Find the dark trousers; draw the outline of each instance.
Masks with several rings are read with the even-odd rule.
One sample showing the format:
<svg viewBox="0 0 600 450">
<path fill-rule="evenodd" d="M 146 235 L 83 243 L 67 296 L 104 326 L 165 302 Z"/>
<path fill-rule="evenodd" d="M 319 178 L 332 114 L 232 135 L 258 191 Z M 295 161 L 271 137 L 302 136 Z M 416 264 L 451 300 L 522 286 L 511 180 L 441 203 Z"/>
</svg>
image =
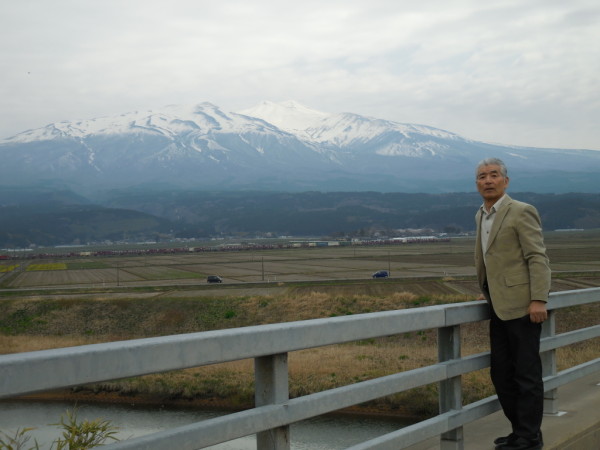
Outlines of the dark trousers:
<svg viewBox="0 0 600 450">
<path fill-rule="evenodd" d="M 518 319 L 503 321 L 492 311 L 490 325 L 491 363 L 491 377 L 504 413 L 511 423 L 513 432 L 517 435 L 529 439 L 537 438 L 542 423 L 544 390 L 542 378 L 542 367 L 539 352 L 539 346 L 541 331 L 541 324 L 532 323 L 528 315 Z"/>
</svg>

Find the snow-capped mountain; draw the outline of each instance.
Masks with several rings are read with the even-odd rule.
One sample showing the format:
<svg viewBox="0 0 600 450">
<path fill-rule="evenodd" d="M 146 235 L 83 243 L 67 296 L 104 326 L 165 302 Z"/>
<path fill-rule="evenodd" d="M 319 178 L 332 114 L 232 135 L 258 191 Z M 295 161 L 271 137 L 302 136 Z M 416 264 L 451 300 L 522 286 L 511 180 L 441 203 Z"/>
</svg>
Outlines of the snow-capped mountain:
<svg viewBox="0 0 600 450">
<path fill-rule="evenodd" d="M 307 130 L 319 126 L 321 122 L 331 116 L 330 114 L 312 109 L 293 101 L 289 101 L 278 103 L 268 101 L 264 101 L 252 108 L 240 111 L 240 113 L 250 117 L 260 118 L 276 126 L 282 130 L 290 132 L 303 134 Z"/>
<path fill-rule="evenodd" d="M 48 183 L 71 186 L 82 192 L 123 187 L 158 185 L 215 190 L 260 189 L 289 191 L 310 190 L 364 190 L 422 192 L 470 191 L 474 188 L 473 173 L 478 160 L 497 155 L 505 160 L 512 173 L 511 189 L 543 192 L 600 192 L 600 151 L 505 147 L 468 140 L 450 132 L 422 125 L 405 124 L 348 113 L 324 113 L 293 102 L 264 102 L 252 108 L 236 113 L 223 111 L 213 104 L 205 103 L 189 106 L 168 106 L 155 111 L 139 111 L 86 120 L 55 123 L 42 128 L 23 132 L 0 142 L 0 185 L 17 185 Z"/>
<path fill-rule="evenodd" d="M 385 120 L 370 118 L 349 113 L 335 114 L 330 114 L 311 109 L 293 101 L 278 103 L 265 101 L 253 108 L 240 112 L 248 116 L 260 118 L 286 131 L 293 133 L 306 140 L 322 144 L 332 144 L 340 148 L 365 141 L 369 139 L 392 131 L 404 137 L 405 143 L 417 134 L 426 135 L 447 139 L 461 139 L 457 135 L 438 129 L 421 125 L 401 124 Z M 394 155 L 403 154 L 402 149 L 408 149 L 408 146 L 397 145 L 395 151 L 378 150 L 378 153 L 384 155 Z"/>
</svg>

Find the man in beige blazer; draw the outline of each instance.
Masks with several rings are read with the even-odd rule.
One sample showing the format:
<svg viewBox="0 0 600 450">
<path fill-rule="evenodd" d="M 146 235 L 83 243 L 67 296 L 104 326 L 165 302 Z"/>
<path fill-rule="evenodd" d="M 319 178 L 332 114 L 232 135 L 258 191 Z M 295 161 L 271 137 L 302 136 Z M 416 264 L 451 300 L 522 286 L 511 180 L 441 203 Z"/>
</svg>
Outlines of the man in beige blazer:
<svg viewBox="0 0 600 450">
<path fill-rule="evenodd" d="M 507 436 L 497 438 L 494 442 L 496 449 L 511 450 L 541 449 L 543 445 L 540 427 L 543 414 L 543 386 L 541 361 L 539 355 L 541 324 L 547 317 L 546 304 L 550 290 L 551 274 L 543 239 L 540 217 L 533 206 L 511 199 L 506 193 L 509 181 L 505 164 L 497 158 L 489 158 L 479 163 L 476 173 L 476 182 L 478 190 L 483 199 L 483 203 L 476 215 L 477 234 L 475 252 L 475 261 L 479 285 L 482 293 L 481 299 L 487 299 L 491 311 L 490 330 L 491 360 L 491 377 L 504 413 L 511 423 L 513 431 Z"/>
</svg>

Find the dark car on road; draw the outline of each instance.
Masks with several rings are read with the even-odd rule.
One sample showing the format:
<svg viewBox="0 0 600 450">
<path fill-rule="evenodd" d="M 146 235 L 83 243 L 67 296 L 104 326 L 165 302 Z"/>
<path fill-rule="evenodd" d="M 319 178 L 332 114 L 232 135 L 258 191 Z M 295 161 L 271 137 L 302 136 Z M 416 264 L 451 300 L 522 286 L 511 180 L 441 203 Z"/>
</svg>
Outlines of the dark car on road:
<svg viewBox="0 0 600 450">
<path fill-rule="evenodd" d="M 388 271 L 384 270 L 380 270 L 372 274 L 372 278 L 374 279 L 379 278 L 388 278 L 389 276 L 389 275 Z"/>
<path fill-rule="evenodd" d="M 210 283 L 222 283 L 222 278 L 218 276 L 214 275 L 212 275 L 207 277 L 207 282 Z"/>
</svg>

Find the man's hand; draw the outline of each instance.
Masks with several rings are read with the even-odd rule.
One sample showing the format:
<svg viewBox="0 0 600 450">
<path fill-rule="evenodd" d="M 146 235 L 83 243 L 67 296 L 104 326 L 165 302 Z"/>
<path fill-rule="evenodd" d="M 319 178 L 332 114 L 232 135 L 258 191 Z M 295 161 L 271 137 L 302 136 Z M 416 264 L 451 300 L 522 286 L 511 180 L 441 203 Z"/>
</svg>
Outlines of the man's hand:
<svg viewBox="0 0 600 450">
<path fill-rule="evenodd" d="M 548 315 L 545 302 L 537 300 L 530 301 L 530 304 L 528 310 L 530 317 L 531 322 L 536 323 L 542 323 L 547 319 Z"/>
</svg>

